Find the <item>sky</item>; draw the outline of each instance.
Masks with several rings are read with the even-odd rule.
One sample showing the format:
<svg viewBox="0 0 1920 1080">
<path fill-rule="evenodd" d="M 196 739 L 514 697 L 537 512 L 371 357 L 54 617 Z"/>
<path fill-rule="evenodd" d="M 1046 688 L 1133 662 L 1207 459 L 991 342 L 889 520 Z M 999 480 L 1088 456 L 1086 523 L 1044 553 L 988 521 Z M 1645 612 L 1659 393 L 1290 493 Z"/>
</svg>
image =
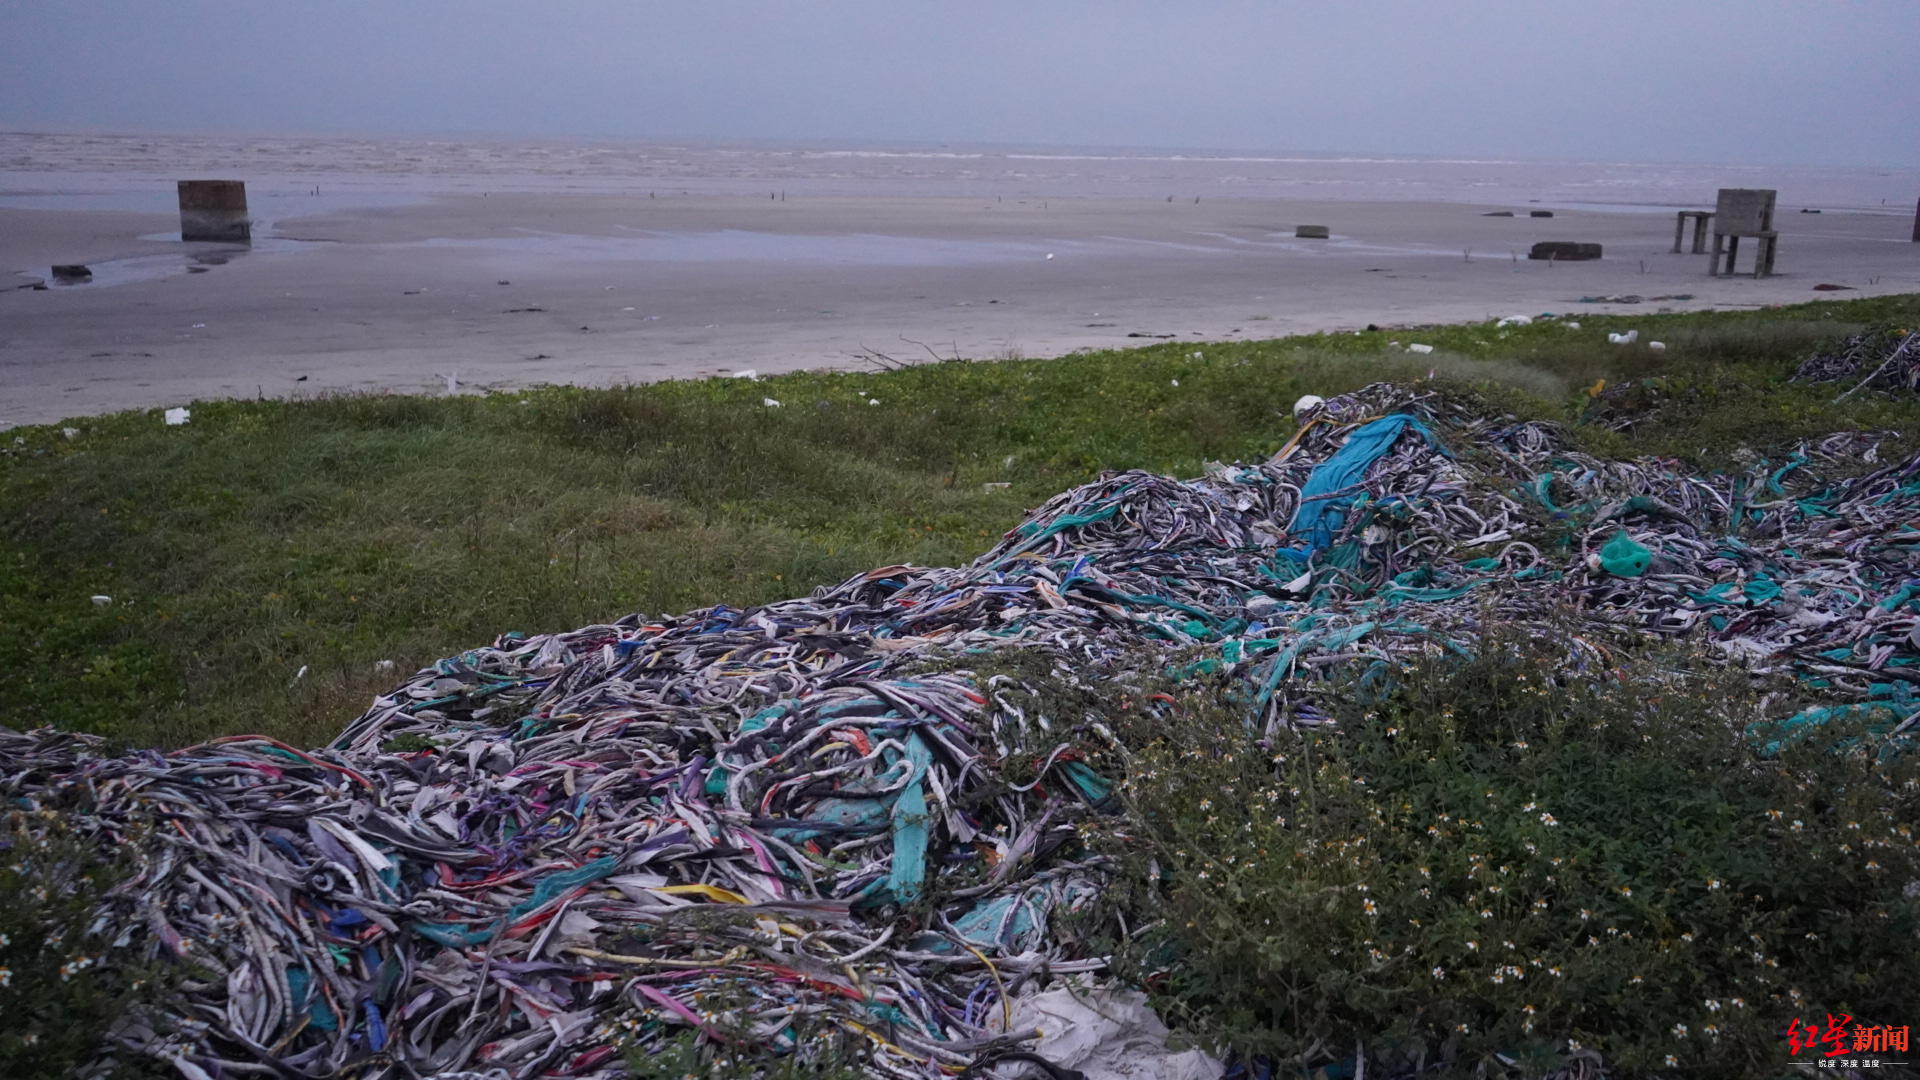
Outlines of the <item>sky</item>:
<svg viewBox="0 0 1920 1080">
<path fill-rule="evenodd" d="M 323 0 L 309 3 L 212 0 L 5 0 L 0 3 L 0 130 L 281 134 L 455 135 L 1008 144 L 1395 153 L 1635 161 L 1920 166 L 1920 0 L 1300 0 L 1293 2 L 1078 0 L 702 0 L 677 4 L 630 0 Z"/>
</svg>

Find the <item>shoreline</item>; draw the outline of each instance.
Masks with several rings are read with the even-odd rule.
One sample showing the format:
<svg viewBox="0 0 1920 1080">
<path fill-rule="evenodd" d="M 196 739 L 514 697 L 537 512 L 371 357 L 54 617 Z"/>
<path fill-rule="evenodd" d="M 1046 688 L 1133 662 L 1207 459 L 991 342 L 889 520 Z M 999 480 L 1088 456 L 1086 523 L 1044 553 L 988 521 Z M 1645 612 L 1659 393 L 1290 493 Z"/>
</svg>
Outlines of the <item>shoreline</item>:
<svg viewBox="0 0 1920 1080">
<path fill-rule="evenodd" d="M 96 266 L 94 284 L 0 293 L 0 427 L 211 398 L 444 389 L 449 374 L 463 387 L 502 389 L 541 383 L 606 385 L 725 374 L 861 366 L 863 354 L 1039 358 L 1162 341 L 1247 341 L 1320 331 L 1459 322 L 1547 312 L 1601 314 L 1744 307 L 1920 291 L 1905 221 L 1874 213 L 1781 214 L 1778 275 L 1709 278 L 1704 255 L 1671 255 L 1671 214 L 1556 210 L 1553 219 L 1525 216 L 1540 206 L 1373 201 L 1072 199 L 560 194 L 541 191 L 456 194 L 355 206 L 350 191 L 313 213 L 291 213 L 297 200 L 275 200 L 273 224 L 250 251 L 158 239 L 178 225 L 170 213 L 0 209 L 0 272 L 78 261 Z M 1529 263 L 1526 248 L 1541 239 L 1603 242 L 1607 256 L 1596 263 Z M 1329 241 L 1294 239 L 1296 224 L 1329 224 Z M 1635 305 L 1581 302 L 1619 294 L 1663 298 Z"/>
</svg>

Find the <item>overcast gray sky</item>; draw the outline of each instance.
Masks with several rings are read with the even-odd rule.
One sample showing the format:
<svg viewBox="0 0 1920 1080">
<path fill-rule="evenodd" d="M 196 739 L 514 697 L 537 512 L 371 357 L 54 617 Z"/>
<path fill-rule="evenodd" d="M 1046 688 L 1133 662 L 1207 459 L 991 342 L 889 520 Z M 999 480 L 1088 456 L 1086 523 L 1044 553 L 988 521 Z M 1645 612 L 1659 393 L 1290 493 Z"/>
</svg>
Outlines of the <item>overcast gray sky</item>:
<svg viewBox="0 0 1920 1080">
<path fill-rule="evenodd" d="M 0 5 L 0 129 L 281 133 L 430 133 L 1018 143 L 1322 151 L 1346 150 L 1627 160 L 1920 165 L 1920 2 L 1913 0 L 1337 0 L 1254 2 L 758 0 L 652 3 L 643 0 L 228 2 L 221 0 L 8 0 Z"/>
</svg>

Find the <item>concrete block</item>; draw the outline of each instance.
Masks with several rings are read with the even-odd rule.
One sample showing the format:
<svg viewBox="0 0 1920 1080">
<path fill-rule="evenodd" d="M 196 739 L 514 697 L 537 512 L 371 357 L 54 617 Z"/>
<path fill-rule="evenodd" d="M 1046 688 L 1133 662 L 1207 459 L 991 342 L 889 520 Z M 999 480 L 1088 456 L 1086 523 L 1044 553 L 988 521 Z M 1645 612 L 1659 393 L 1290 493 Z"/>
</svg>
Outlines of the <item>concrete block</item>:
<svg viewBox="0 0 1920 1080">
<path fill-rule="evenodd" d="M 1552 218 L 1555 216 L 1553 211 L 1549 210 L 1533 210 L 1529 212 L 1529 216 L 1533 218 Z"/>
<path fill-rule="evenodd" d="M 1529 254 L 1529 260 L 1574 261 L 1599 260 L 1602 256 L 1602 245 L 1595 243 L 1544 241 L 1533 245 Z"/>
<path fill-rule="evenodd" d="M 1773 230 L 1773 221 L 1777 192 L 1773 189 L 1720 189 L 1712 226 L 1716 233 L 1728 236 L 1753 236 Z"/>
<path fill-rule="evenodd" d="M 182 241 L 250 244 L 250 228 L 244 182 L 235 180 L 182 180 L 177 183 Z"/>
<path fill-rule="evenodd" d="M 1296 238 L 1325 239 L 1330 238 L 1330 228 L 1322 225 L 1298 225 L 1296 229 Z"/>
</svg>

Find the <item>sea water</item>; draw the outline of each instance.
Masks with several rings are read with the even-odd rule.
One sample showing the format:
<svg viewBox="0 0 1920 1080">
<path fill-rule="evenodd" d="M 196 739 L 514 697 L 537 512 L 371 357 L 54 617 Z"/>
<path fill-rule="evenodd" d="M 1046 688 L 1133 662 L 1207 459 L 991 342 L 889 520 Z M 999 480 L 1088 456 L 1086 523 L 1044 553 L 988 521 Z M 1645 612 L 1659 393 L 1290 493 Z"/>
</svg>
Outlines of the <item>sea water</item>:
<svg viewBox="0 0 1920 1080">
<path fill-rule="evenodd" d="M 255 217 L 269 219 L 354 206 L 402 205 L 440 193 L 500 191 L 822 196 L 1033 198 L 1107 197 L 1178 200 L 1236 198 L 1436 202 L 1632 211 L 1711 206 L 1718 187 L 1777 188 L 1782 210 L 1805 208 L 1910 214 L 1920 190 L 1920 170 L 1850 166 L 1661 163 L 1389 154 L 1274 153 L 1012 146 L 648 142 L 640 140 L 435 138 L 271 137 L 0 133 L 0 208 L 174 210 L 173 180 L 194 177 L 244 177 Z"/>
</svg>

